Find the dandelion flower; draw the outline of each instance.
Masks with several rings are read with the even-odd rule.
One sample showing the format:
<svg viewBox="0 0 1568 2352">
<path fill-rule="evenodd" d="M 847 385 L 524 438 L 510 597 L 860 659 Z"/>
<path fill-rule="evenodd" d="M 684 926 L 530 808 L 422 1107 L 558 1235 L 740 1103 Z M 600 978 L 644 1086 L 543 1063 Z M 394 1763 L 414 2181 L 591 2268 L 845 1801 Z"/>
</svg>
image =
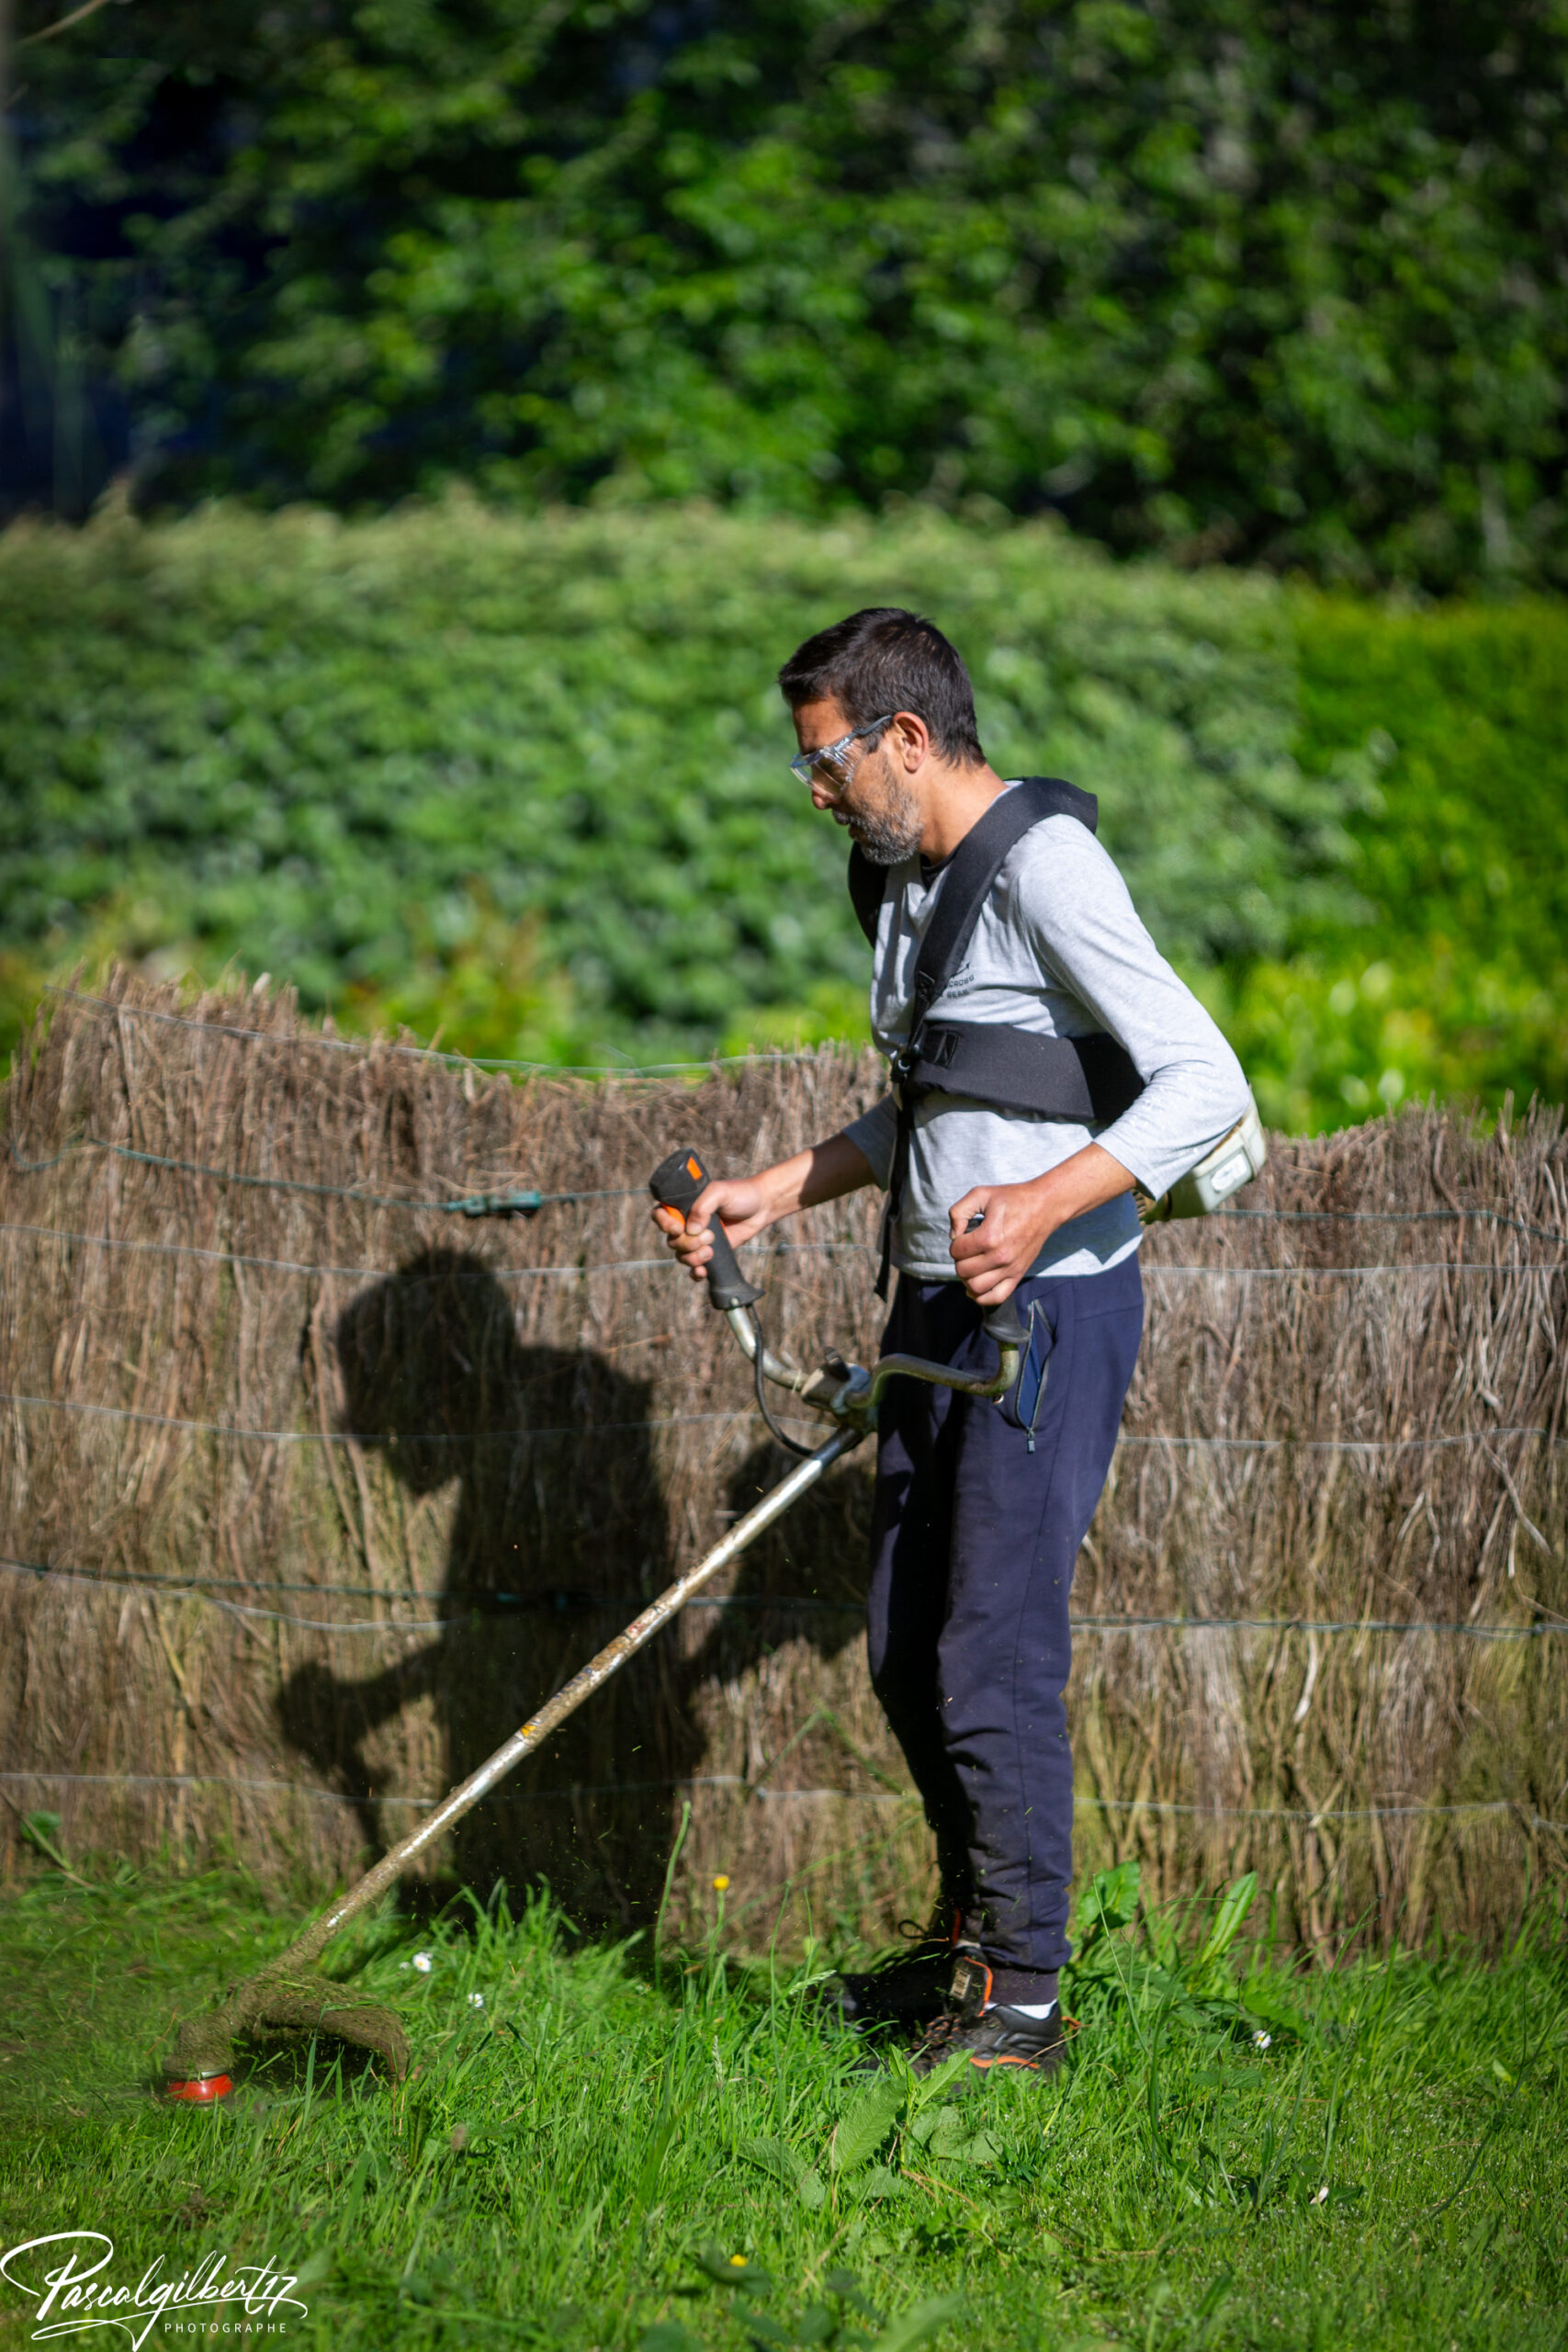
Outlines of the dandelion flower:
<svg viewBox="0 0 1568 2352">
<path fill-rule="evenodd" d="M 417 1951 L 412 1958 L 412 1965 L 414 1970 L 423 1974 L 427 1974 L 432 1972 L 434 1964 L 434 1955 L 429 1950 Z"/>
<path fill-rule="evenodd" d="M 730 2266 L 738 2267 L 747 2267 L 748 2258 L 742 2254 L 734 2254 L 729 2258 Z"/>
<path fill-rule="evenodd" d="M 712 1881 L 712 1885 L 716 1892 L 723 1893 L 728 1888 L 730 1882 L 728 1874 L 721 1873 L 715 1876 Z M 731 2257 L 732 2261 L 741 2261 L 743 2257 Z"/>
</svg>

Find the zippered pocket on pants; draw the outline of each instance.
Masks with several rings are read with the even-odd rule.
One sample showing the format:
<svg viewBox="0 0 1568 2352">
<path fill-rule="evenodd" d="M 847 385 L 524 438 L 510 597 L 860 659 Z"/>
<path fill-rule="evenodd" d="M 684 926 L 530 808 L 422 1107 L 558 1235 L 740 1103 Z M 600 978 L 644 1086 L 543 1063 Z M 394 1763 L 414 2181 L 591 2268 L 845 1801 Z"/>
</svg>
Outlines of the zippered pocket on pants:
<svg viewBox="0 0 1568 2352">
<path fill-rule="evenodd" d="M 1025 1432 L 1028 1453 L 1035 1452 L 1035 1434 L 1044 1397 L 1050 1356 L 1054 1348 L 1055 1334 L 1047 1317 L 1043 1300 L 1035 1300 L 1027 1309 L 1029 1341 L 1016 1383 L 1000 1402 L 1004 1418 Z"/>
</svg>

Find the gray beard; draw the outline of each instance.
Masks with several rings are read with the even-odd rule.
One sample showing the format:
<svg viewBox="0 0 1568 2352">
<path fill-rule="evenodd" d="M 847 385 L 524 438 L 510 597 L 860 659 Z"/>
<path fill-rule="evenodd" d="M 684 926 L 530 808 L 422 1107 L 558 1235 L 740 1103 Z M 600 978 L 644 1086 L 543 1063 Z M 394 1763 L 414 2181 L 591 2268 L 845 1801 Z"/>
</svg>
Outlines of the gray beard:
<svg viewBox="0 0 1568 2352">
<path fill-rule="evenodd" d="M 850 811 L 850 830 L 863 855 L 874 865 L 886 868 L 904 863 L 918 852 L 923 826 L 922 815 L 913 796 L 894 787 L 879 806 Z"/>
</svg>

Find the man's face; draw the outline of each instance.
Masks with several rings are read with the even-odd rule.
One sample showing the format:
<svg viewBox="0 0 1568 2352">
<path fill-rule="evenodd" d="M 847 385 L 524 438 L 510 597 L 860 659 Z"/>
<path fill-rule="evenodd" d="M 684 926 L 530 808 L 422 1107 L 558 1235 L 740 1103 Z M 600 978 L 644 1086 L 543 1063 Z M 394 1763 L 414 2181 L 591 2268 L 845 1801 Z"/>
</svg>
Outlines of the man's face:
<svg viewBox="0 0 1568 2352">
<path fill-rule="evenodd" d="M 814 806 L 831 814 L 836 822 L 845 827 L 868 858 L 875 865 L 888 866 L 904 862 L 918 851 L 924 826 L 923 811 L 901 767 L 895 763 L 891 748 L 897 740 L 897 721 L 886 730 L 875 751 L 868 750 L 864 739 L 848 745 L 837 763 L 813 770 L 810 787 Z M 801 752 L 808 752 L 838 743 L 855 725 L 834 699 L 800 706 L 792 713 Z"/>
</svg>

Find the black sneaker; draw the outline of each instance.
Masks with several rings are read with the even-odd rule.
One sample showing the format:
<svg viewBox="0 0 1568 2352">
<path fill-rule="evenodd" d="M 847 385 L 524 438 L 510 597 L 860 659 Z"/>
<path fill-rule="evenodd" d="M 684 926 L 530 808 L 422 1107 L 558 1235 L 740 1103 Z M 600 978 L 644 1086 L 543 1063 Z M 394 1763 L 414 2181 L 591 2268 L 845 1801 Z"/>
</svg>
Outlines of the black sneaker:
<svg viewBox="0 0 1568 2352">
<path fill-rule="evenodd" d="M 1043 2077 L 1055 2073 L 1063 2061 L 1066 2036 L 1059 2001 L 1054 2002 L 1047 2015 L 1037 2018 L 1022 2008 L 991 2000 L 992 1972 L 981 1959 L 962 1955 L 953 1968 L 946 2008 L 930 2028 L 911 2057 L 914 2073 L 926 2075 L 960 2052 L 967 2054 L 970 2068 L 957 2076 L 959 2087 L 969 2087 L 983 2075 L 998 2068 L 1032 2072 Z"/>
<path fill-rule="evenodd" d="M 955 1912 L 946 1936 L 928 1928 L 907 1952 L 872 1971 L 840 1974 L 828 1998 L 844 2022 L 859 2029 L 873 2027 L 919 2028 L 941 2017 L 948 1999 L 963 1921 Z"/>
</svg>

